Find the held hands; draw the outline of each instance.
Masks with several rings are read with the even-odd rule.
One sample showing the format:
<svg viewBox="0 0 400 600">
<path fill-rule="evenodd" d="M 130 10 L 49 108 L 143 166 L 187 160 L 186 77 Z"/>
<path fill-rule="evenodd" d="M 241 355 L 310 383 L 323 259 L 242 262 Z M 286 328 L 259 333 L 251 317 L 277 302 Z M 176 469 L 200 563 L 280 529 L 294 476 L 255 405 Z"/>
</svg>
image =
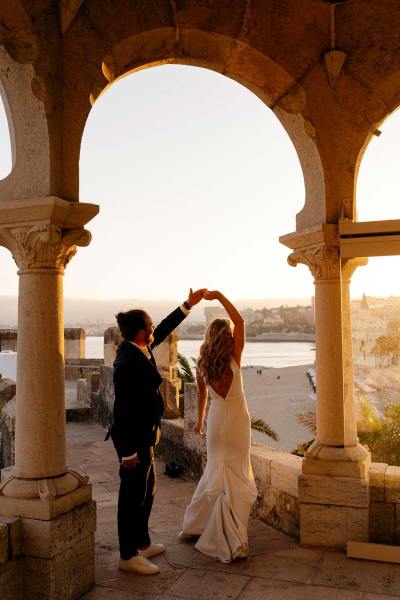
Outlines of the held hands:
<svg viewBox="0 0 400 600">
<path fill-rule="evenodd" d="M 189 293 L 187 300 L 187 304 L 188 303 L 190 307 L 192 307 L 199 303 L 203 298 L 204 297 L 204 293 L 207 291 L 206 288 L 202 288 L 195 291 L 193 291 L 191 287 Z"/>
<path fill-rule="evenodd" d="M 221 296 L 221 292 L 220 292 L 217 290 L 210 291 L 206 290 L 204 292 L 204 299 L 207 300 L 219 300 Z"/>
</svg>

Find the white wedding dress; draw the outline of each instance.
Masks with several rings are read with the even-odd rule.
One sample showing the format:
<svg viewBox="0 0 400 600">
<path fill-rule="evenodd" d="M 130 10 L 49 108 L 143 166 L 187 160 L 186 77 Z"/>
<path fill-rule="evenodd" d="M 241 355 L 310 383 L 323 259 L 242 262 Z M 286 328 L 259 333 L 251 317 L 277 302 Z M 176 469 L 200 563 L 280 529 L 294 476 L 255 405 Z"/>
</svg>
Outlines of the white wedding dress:
<svg viewBox="0 0 400 600">
<path fill-rule="evenodd" d="M 208 386 L 211 403 L 208 414 L 206 439 L 207 447 L 207 464 L 190 504 L 186 510 L 183 523 L 182 537 L 193 535 L 200 536 L 195 546 L 198 550 L 223 562 L 230 562 L 234 559 L 248 556 L 248 521 L 251 507 L 257 496 L 257 491 L 250 461 L 250 449 L 251 439 L 249 414 L 243 388 L 241 370 L 232 357 L 230 365 L 233 375 L 232 382 L 225 399 Z"/>
</svg>

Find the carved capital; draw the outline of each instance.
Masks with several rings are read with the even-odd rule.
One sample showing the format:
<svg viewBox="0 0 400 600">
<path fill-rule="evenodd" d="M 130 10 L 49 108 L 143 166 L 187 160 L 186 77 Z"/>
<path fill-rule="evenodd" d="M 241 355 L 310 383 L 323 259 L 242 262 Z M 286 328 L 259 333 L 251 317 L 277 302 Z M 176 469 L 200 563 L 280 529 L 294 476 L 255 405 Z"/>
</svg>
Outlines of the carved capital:
<svg viewBox="0 0 400 600">
<path fill-rule="evenodd" d="M 313 246 L 297 249 L 288 257 L 288 262 L 290 266 L 297 266 L 298 262 L 308 266 L 316 281 L 321 280 L 340 279 L 340 264 L 339 247 L 335 245 L 329 245 L 322 243 Z"/>
<path fill-rule="evenodd" d="M 90 232 L 82 228 L 70 229 L 63 229 L 53 224 L 28 226 L 13 228 L 7 231 L 8 242 L 8 246 L 18 267 L 22 271 L 29 269 L 55 269 L 61 273 L 63 272 L 66 266 L 77 251 L 77 246 L 87 246 L 91 240 L 91 236 Z"/>
</svg>

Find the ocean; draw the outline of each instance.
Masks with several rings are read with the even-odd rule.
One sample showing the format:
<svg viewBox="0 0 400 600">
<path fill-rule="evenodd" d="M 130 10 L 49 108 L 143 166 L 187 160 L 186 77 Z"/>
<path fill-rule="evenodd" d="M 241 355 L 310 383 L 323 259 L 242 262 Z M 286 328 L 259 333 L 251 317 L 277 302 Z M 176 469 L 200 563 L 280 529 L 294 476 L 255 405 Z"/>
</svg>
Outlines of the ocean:
<svg viewBox="0 0 400 600">
<path fill-rule="evenodd" d="M 273 368 L 312 364 L 315 359 L 315 344 L 310 342 L 247 342 L 244 351 L 242 359 L 242 366 L 255 366 Z M 16 353 L 0 352 L 0 373 L 4 377 L 8 377 L 15 380 L 16 374 Z M 86 358 L 103 358 L 103 337 L 86 337 Z M 197 357 L 202 340 L 180 340 L 178 343 L 178 351 L 190 361 L 191 357 Z"/>
</svg>

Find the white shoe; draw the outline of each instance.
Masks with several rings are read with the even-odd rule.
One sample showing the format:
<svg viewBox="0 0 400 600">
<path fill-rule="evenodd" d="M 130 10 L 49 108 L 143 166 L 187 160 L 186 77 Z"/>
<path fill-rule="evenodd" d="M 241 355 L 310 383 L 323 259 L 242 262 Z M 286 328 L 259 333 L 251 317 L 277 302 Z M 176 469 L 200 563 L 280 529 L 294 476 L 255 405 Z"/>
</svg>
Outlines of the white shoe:
<svg viewBox="0 0 400 600">
<path fill-rule="evenodd" d="M 160 572 L 159 567 L 151 562 L 145 557 L 140 555 L 137 555 L 127 560 L 120 559 L 119 564 L 119 569 L 126 571 L 133 572 L 145 575 L 150 575 L 155 574 Z"/>
<path fill-rule="evenodd" d="M 147 549 L 143 550 L 138 550 L 138 554 L 143 557 L 148 558 L 158 555 L 164 552 L 165 551 L 165 547 L 163 544 L 159 543 L 160 544 L 150 544 L 150 545 Z"/>
</svg>

